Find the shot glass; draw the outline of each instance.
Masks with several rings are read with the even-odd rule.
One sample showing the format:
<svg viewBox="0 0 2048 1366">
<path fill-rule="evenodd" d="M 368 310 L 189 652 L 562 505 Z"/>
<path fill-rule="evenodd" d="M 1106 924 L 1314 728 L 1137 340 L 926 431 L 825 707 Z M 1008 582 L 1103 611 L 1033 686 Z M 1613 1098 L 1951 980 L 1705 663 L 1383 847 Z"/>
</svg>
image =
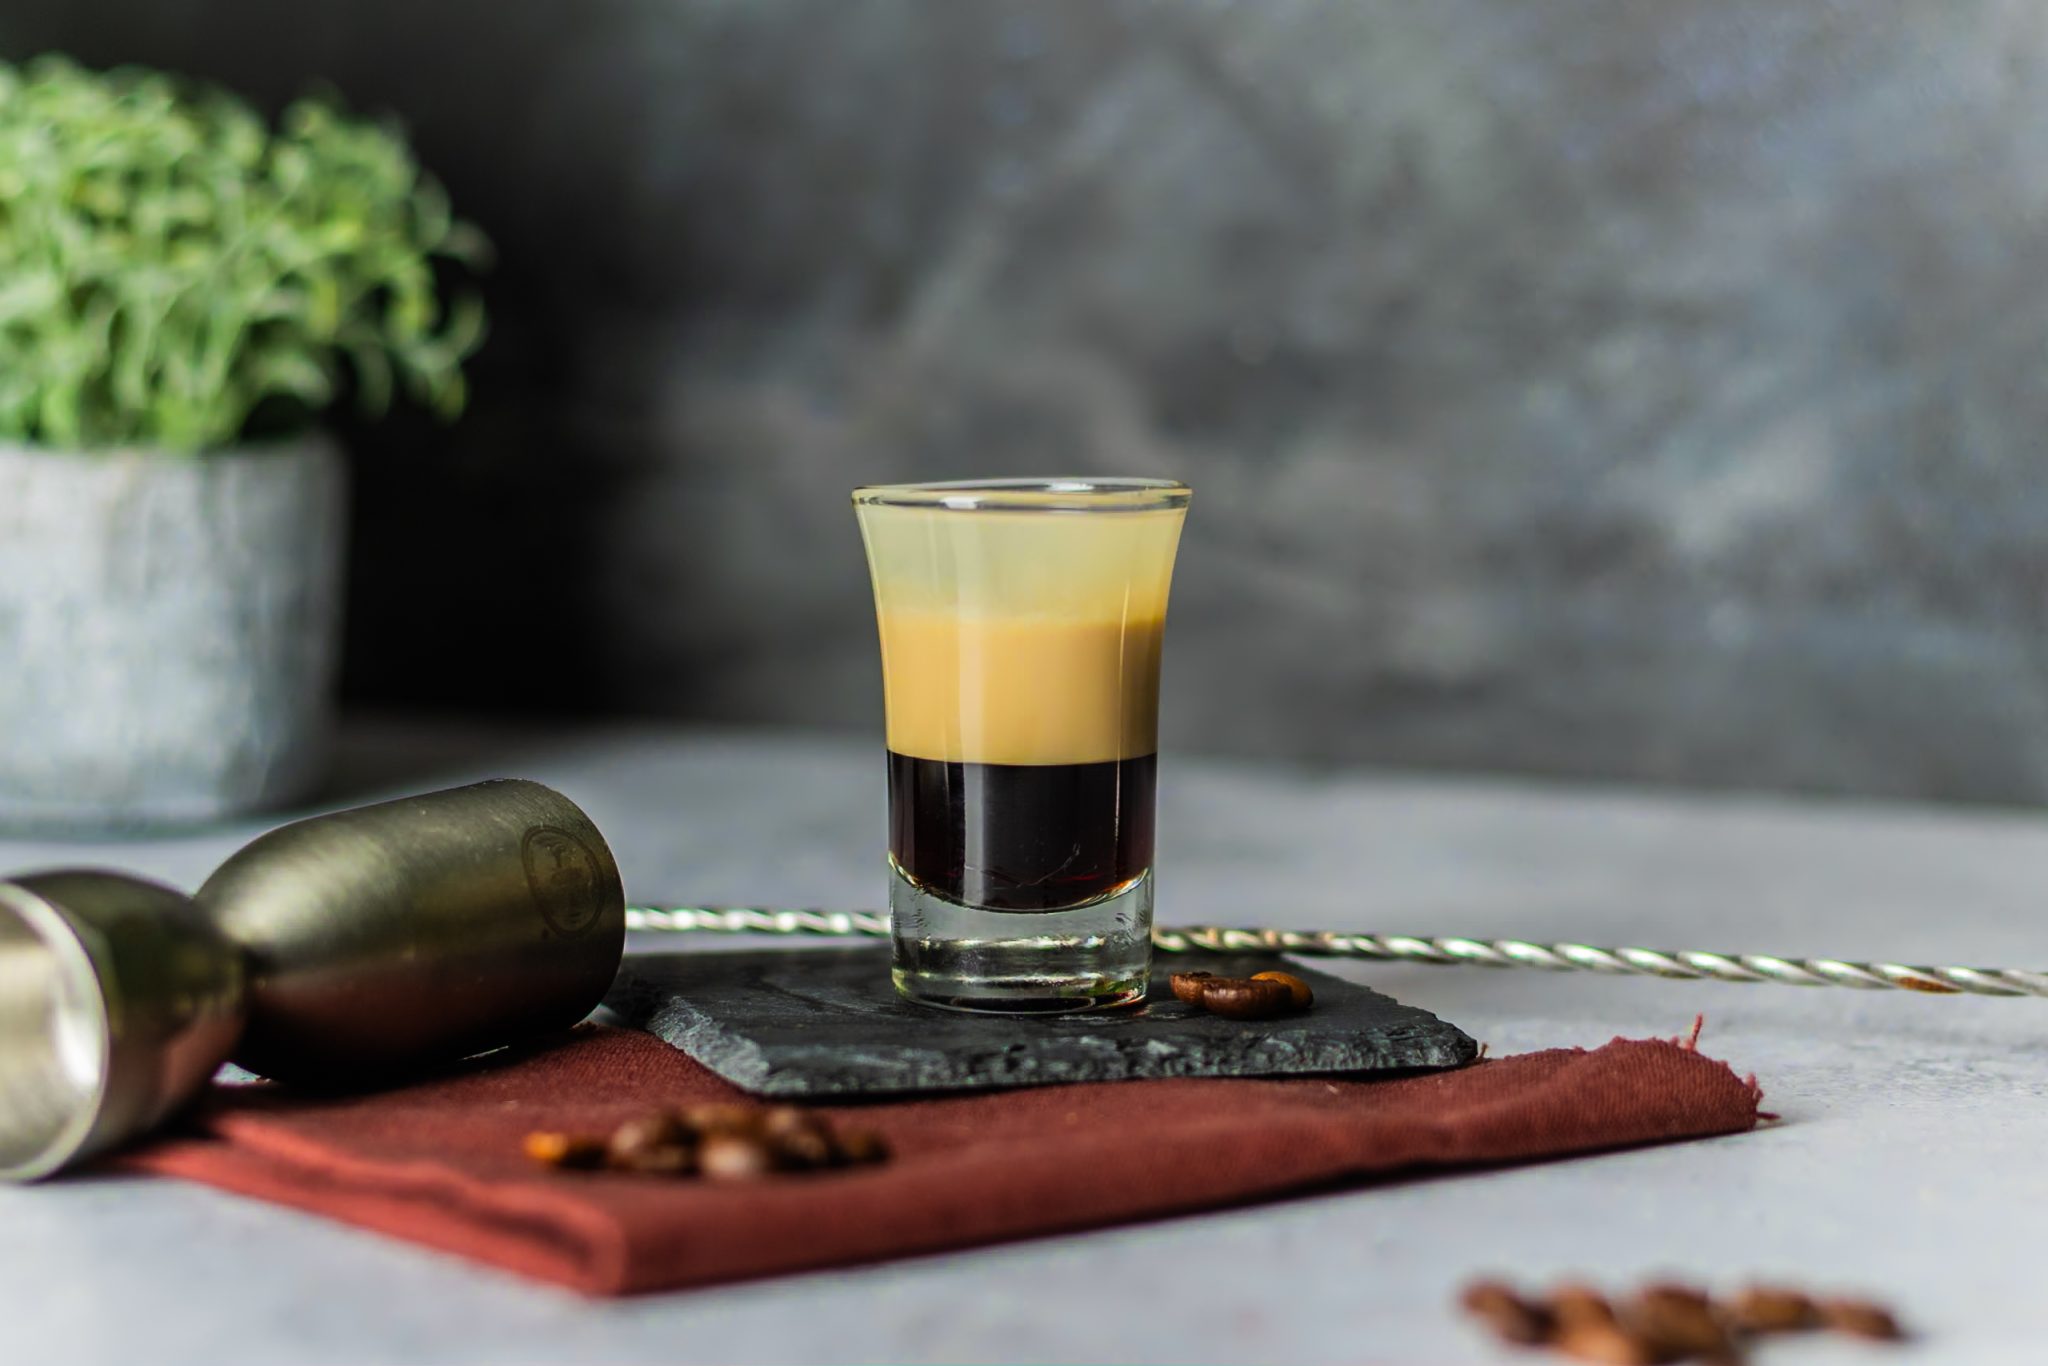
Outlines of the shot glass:
<svg viewBox="0 0 2048 1366">
<path fill-rule="evenodd" d="M 1007 479 L 865 487 L 853 493 L 876 600 L 886 707 L 893 980 L 911 1001 L 962 1010 L 1037 1014 L 1107 1008 L 1143 999 L 1150 967 L 1160 658 L 1171 573 L 1191 490 L 1177 482 L 1140 479 Z"/>
</svg>

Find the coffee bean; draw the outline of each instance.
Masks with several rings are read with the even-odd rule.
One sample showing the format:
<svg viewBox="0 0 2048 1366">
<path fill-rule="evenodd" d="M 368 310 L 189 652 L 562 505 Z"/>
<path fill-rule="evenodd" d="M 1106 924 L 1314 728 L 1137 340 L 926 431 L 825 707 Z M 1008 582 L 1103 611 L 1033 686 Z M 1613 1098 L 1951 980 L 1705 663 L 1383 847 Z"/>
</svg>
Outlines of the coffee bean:
<svg viewBox="0 0 2048 1366">
<path fill-rule="evenodd" d="M 1289 973 L 1278 971 L 1267 971 L 1254 974 L 1252 980 L 1277 982 L 1289 990 L 1291 1007 L 1296 1010 L 1306 1010 L 1313 1002 L 1313 991 L 1305 981 Z"/>
<path fill-rule="evenodd" d="M 1549 1314 L 1524 1300 L 1508 1286 L 1498 1281 L 1481 1281 L 1469 1285 L 1461 1294 L 1461 1303 L 1467 1312 L 1480 1319 L 1503 1341 L 1515 1345 L 1534 1345 L 1548 1341 L 1552 1326 Z"/>
<path fill-rule="evenodd" d="M 1636 1299 L 1640 1302 L 1655 1302 L 1661 1304 L 1675 1304 L 1686 1308 L 1711 1309 L 1713 1303 L 1710 1295 L 1694 1286 L 1676 1282 L 1661 1281 L 1648 1284 L 1637 1292 Z"/>
<path fill-rule="evenodd" d="M 778 1157 L 779 1165 L 795 1169 L 821 1168 L 837 1165 L 841 1160 L 840 1150 L 829 1135 L 814 1131 L 798 1131 L 769 1140 Z"/>
<path fill-rule="evenodd" d="M 1291 1003 L 1291 994 L 1285 985 L 1277 982 L 1218 978 L 1208 983 L 1200 998 L 1201 1006 L 1216 1015 L 1239 1020 L 1262 1020 L 1276 1017 L 1287 1012 Z"/>
<path fill-rule="evenodd" d="M 607 1143 L 607 1159 L 613 1166 L 631 1167 L 648 1153 L 682 1146 L 695 1141 L 677 1117 L 667 1112 L 657 1112 L 621 1124 L 613 1133 Z"/>
<path fill-rule="evenodd" d="M 1900 1341 L 1906 1336 L 1893 1314 L 1883 1306 L 1870 1301 L 1848 1298 L 1834 1298 L 1821 1301 L 1816 1308 L 1819 1317 L 1826 1326 L 1838 1332 L 1878 1341 Z"/>
<path fill-rule="evenodd" d="M 768 1139 L 783 1167 L 835 1167 L 846 1160 L 840 1153 L 840 1146 L 824 1128 L 800 1128 L 794 1132 Z"/>
<path fill-rule="evenodd" d="M 886 1141 L 876 1132 L 865 1130 L 852 1130 L 838 1134 L 836 1144 L 842 1160 L 855 1165 L 879 1163 L 888 1160 L 890 1151 Z"/>
<path fill-rule="evenodd" d="M 692 1106 L 682 1112 L 683 1123 L 701 1135 L 716 1133 L 759 1133 L 765 1113 L 761 1107 L 734 1103 L 705 1103 Z"/>
<path fill-rule="evenodd" d="M 845 1160 L 831 1127 L 823 1117 L 795 1106 L 778 1106 L 765 1111 L 761 1123 L 761 1132 L 775 1150 L 781 1165 L 792 1168 L 817 1168 L 835 1165 Z"/>
<path fill-rule="evenodd" d="M 770 1173 L 777 1165 L 775 1154 L 766 1141 L 756 1136 L 728 1131 L 713 1131 L 700 1140 L 697 1151 L 697 1169 L 705 1178 L 716 1181 L 732 1181 L 754 1179 Z"/>
<path fill-rule="evenodd" d="M 1589 1319 L 1560 1327 L 1550 1341 L 1555 1351 L 1578 1360 L 1614 1366 L 1654 1366 L 1672 1359 L 1659 1354 L 1655 1345 L 1615 1323 Z"/>
<path fill-rule="evenodd" d="M 1660 1366 L 1687 1361 L 1705 1366 L 1741 1366 L 1748 1337 L 1823 1327 L 1874 1341 L 1900 1341 L 1907 1336 L 1888 1307 L 1873 1301 L 1845 1296 L 1816 1300 L 1794 1287 L 1755 1283 L 1723 1302 L 1694 1286 L 1670 1281 L 1650 1283 L 1614 1302 L 1590 1285 L 1564 1283 L 1536 1301 L 1526 1300 L 1504 1281 L 1484 1280 L 1467 1285 L 1460 1298 L 1461 1306 L 1507 1343 L 1550 1346 L 1560 1353 L 1583 1361 L 1623 1366 Z"/>
<path fill-rule="evenodd" d="M 1612 1325 L 1616 1323 L 1615 1311 L 1606 1296 L 1588 1285 L 1569 1283 L 1554 1288 L 1547 1298 L 1547 1308 L 1560 1328 L 1589 1324 Z"/>
<path fill-rule="evenodd" d="M 774 1136 L 821 1127 L 824 1122 L 821 1117 L 800 1107 L 791 1105 L 777 1105 L 759 1111 L 757 1122 L 762 1133 Z"/>
<path fill-rule="evenodd" d="M 1805 1331 L 1819 1326 L 1818 1314 L 1810 1297 L 1795 1289 L 1764 1285 L 1752 1285 L 1739 1292 L 1727 1305 L 1728 1316 L 1733 1325 L 1743 1332 L 1763 1334 Z"/>
<path fill-rule="evenodd" d="M 692 1107 L 680 1114 L 656 1112 L 622 1123 L 608 1139 L 550 1132 L 529 1134 L 523 1148 L 532 1160 L 556 1167 L 586 1169 L 608 1167 L 614 1171 L 643 1175 L 700 1175 L 713 1180 L 747 1179 L 778 1171 L 798 1171 L 842 1165 L 880 1162 L 888 1156 L 888 1147 L 878 1135 L 860 1129 L 838 1136 L 823 1116 L 795 1106 L 760 1107 L 736 1104 L 709 1104 Z"/>
<path fill-rule="evenodd" d="M 1214 973 L 1204 971 L 1173 973 L 1169 982 L 1172 993 L 1178 1000 L 1191 1005 L 1200 1004 L 1208 983 L 1219 980 Z"/>
<path fill-rule="evenodd" d="M 1645 1288 L 1621 1306 L 1620 1321 L 1665 1359 L 1696 1357 L 1714 1361 L 1731 1361 L 1739 1355 L 1737 1343 L 1706 1295 L 1689 1287 L 1660 1285 Z"/>
<path fill-rule="evenodd" d="M 584 1170 L 593 1169 L 602 1165 L 606 1154 L 606 1143 L 598 1138 L 557 1132 L 539 1131 L 527 1135 L 523 1142 L 523 1152 L 532 1161 L 555 1168 Z"/>
</svg>

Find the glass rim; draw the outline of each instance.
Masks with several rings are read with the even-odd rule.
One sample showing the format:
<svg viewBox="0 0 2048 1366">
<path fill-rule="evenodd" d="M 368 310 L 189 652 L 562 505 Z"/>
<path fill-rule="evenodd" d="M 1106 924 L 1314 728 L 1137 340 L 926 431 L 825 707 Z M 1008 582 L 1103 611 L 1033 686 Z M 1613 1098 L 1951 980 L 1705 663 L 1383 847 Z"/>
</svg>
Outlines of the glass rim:
<svg viewBox="0 0 2048 1366">
<path fill-rule="evenodd" d="M 1068 476 L 1043 478 L 1002 478 L 867 485 L 853 490 L 853 502 L 860 507 L 911 508 L 942 512 L 1007 511 L 1048 512 L 1146 512 L 1185 509 L 1193 491 L 1181 481 L 1149 478 Z"/>
</svg>

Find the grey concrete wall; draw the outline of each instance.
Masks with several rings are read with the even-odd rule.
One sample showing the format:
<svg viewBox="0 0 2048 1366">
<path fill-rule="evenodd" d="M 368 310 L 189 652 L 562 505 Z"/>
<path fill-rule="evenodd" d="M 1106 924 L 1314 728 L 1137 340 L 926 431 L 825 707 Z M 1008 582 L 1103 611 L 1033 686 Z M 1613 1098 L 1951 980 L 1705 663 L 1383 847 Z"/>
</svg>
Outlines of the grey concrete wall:
<svg viewBox="0 0 2048 1366">
<path fill-rule="evenodd" d="M 865 583 L 845 490 L 867 480 L 1063 471 L 1179 475 L 1197 486 L 1170 630 L 1166 729 L 1179 747 L 1749 786 L 2038 801 L 2048 797 L 2043 438 L 2048 418 L 2048 11 L 2019 0 L 1921 0 L 1861 7 L 1801 0 L 1374 0 L 1240 4 L 895 0 L 360 0 L 15 0 L 0 17 L 0 50 L 54 46 L 205 71 L 273 100 L 315 75 L 410 119 L 429 158 L 504 247 L 476 414 L 448 434 L 411 423 L 354 435 L 362 459 L 350 683 L 359 697 L 875 725 L 878 697 Z"/>
</svg>

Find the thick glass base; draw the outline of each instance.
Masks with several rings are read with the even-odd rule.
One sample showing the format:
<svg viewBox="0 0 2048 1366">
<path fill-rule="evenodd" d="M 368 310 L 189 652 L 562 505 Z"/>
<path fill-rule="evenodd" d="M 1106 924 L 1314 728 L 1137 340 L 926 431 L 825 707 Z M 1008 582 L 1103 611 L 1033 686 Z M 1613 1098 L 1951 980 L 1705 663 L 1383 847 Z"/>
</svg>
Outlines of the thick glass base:
<svg viewBox="0 0 2048 1366">
<path fill-rule="evenodd" d="M 1150 968 L 1153 889 L 1149 870 L 1111 895 L 1078 907 L 1048 912 L 987 911 L 947 901 L 907 879 L 891 862 L 891 906 L 895 988 L 905 997 L 920 1004 L 965 1011 L 1020 1014 L 1058 1014 L 1111 1008 L 1140 1002 L 1146 994 Z"/>
</svg>

